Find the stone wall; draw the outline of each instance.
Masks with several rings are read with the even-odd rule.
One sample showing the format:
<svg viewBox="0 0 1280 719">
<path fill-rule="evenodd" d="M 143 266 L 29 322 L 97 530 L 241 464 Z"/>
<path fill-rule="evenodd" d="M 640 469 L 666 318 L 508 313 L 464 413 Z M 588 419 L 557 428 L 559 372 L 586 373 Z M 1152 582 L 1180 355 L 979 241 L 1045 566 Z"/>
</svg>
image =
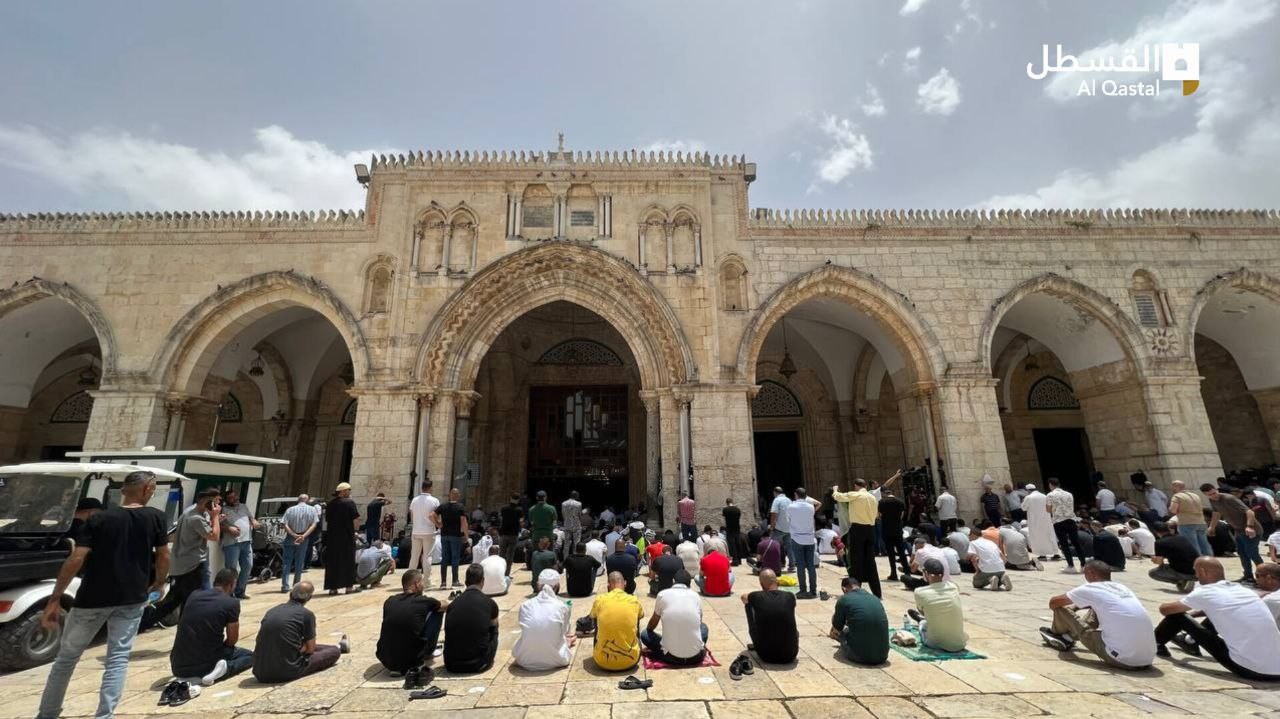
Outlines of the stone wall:
<svg viewBox="0 0 1280 719">
<path fill-rule="evenodd" d="M 1276 461 L 1257 401 L 1249 391 L 1235 361 L 1221 345 L 1202 335 L 1197 335 L 1195 342 L 1196 365 L 1202 377 L 1201 392 L 1223 468 L 1227 470 L 1261 467 Z"/>
</svg>

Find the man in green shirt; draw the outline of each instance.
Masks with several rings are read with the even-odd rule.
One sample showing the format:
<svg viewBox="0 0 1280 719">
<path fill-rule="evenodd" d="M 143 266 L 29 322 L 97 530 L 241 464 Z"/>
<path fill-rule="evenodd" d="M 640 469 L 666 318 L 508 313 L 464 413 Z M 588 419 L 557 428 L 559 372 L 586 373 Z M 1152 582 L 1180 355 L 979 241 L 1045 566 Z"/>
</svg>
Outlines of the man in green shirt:
<svg viewBox="0 0 1280 719">
<path fill-rule="evenodd" d="M 874 595 L 862 589 L 859 581 L 853 577 L 844 577 L 841 582 L 843 594 L 835 605 L 829 637 L 840 641 L 846 658 L 855 663 L 869 665 L 879 665 L 887 660 L 889 649 L 888 620 L 881 600 Z"/>
<path fill-rule="evenodd" d="M 556 509 L 546 501 L 547 496 L 545 491 L 538 491 L 536 495 L 537 502 L 528 509 L 528 517 L 531 534 L 531 541 L 536 545 L 540 538 L 545 537 L 554 540 L 554 528 L 557 516 Z"/>
<path fill-rule="evenodd" d="M 917 609 L 908 609 L 908 615 L 919 624 L 922 640 L 926 646 L 948 652 L 963 652 L 967 639 L 963 626 L 963 613 L 959 591 L 953 582 L 943 580 L 945 570 L 941 561 L 931 557 L 924 562 L 922 569 L 928 584 L 914 590 Z"/>
<path fill-rule="evenodd" d="M 532 584 L 535 593 L 539 590 L 538 583 L 538 575 L 545 569 L 552 569 L 559 571 L 557 555 L 550 548 L 550 539 L 544 536 L 537 540 L 537 549 L 531 553 L 530 568 L 533 579 Z"/>
</svg>

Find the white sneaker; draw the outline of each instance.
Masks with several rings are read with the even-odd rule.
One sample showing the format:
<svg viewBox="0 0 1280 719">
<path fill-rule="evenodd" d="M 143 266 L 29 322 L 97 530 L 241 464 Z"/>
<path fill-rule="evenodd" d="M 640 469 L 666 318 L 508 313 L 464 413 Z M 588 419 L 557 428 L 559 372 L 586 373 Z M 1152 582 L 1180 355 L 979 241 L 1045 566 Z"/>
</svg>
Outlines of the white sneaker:
<svg viewBox="0 0 1280 719">
<path fill-rule="evenodd" d="M 1013 585 L 1011 579 L 1007 573 L 1002 576 L 1000 582 L 1000 586 L 1006 591 L 1012 591 Z"/>
<path fill-rule="evenodd" d="M 437 658 L 442 656 L 444 650 L 442 645 L 438 645 L 433 651 L 433 657 Z"/>
<path fill-rule="evenodd" d="M 987 589 L 993 591 L 998 591 L 1001 585 L 1001 581 L 1000 578 L 994 577 L 988 582 Z"/>
<path fill-rule="evenodd" d="M 217 681 L 225 676 L 228 671 L 228 664 L 226 660 L 219 659 L 212 670 L 201 678 L 200 683 L 206 686 L 211 686 Z"/>
</svg>

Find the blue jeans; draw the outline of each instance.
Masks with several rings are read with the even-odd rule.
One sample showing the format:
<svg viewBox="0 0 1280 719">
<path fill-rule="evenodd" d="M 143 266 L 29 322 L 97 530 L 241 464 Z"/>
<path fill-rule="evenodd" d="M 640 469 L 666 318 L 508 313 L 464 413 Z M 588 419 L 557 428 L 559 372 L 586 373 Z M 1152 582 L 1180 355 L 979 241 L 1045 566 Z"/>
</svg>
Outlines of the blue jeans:
<svg viewBox="0 0 1280 719">
<path fill-rule="evenodd" d="M 58 652 L 51 669 L 41 699 L 37 719 L 56 719 L 61 713 L 65 694 L 72 674 L 82 654 L 103 626 L 107 626 L 105 669 L 100 687 L 99 703 L 95 715 L 95 719 L 106 719 L 113 716 L 125 683 L 130 653 L 137 634 L 145 604 L 100 608 L 75 608 L 66 616 Z"/>
<path fill-rule="evenodd" d="M 1201 556 L 1212 557 L 1213 552 L 1207 536 L 1207 530 L 1206 525 L 1190 525 L 1184 526 L 1179 524 L 1177 528 L 1179 535 L 1188 539 Z"/>
<path fill-rule="evenodd" d="M 287 590 L 291 588 L 289 578 L 290 572 L 294 573 L 292 584 L 296 584 L 302 580 L 302 574 L 306 564 L 306 553 L 309 548 L 309 542 L 304 541 L 298 545 L 292 536 L 285 535 L 282 546 L 282 589 Z"/>
<path fill-rule="evenodd" d="M 452 566 L 453 580 L 454 585 L 459 583 L 458 571 L 461 559 L 462 537 L 456 536 L 440 535 L 442 555 L 440 564 L 441 586 L 445 586 L 447 570 Z"/>
<path fill-rule="evenodd" d="M 815 544 L 804 545 L 791 541 L 791 558 L 796 568 L 797 580 L 801 594 L 811 591 L 817 592 L 816 561 Z"/>
<path fill-rule="evenodd" d="M 246 541 L 223 546 L 224 567 L 234 569 L 238 572 L 234 596 L 241 597 L 245 596 L 247 583 L 252 571 L 253 561 L 252 542 Z"/>
<path fill-rule="evenodd" d="M 1258 539 L 1247 537 L 1244 532 L 1237 532 L 1236 537 L 1236 549 L 1244 572 L 1243 577 L 1249 579 L 1254 579 L 1254 565 L 1263 563 L 1259 551 Z"/>
<path fill-rule="evenodd" d="M 646 629 L 640 631 L 639 638 L 644 646 L 649 649 L 652 656 L 667 664 L 684 665 L 693 665 L 700 664 L 706 648 L 695 657 L 675 657 L 664 652 L 661 642 L 662 638 L 660 633 Z M 709 634 L 707 626 L 703 622 L 700 626 L 700 632 L 704 646 Z"/>
<path fill-rule="evenodd" d="M 794 568 L 794 560 L 791 556 L 791 550 L 792 544 L 789 532 L 774 532 L 774 539 L 778 541 L 781 545 L 782 555 L 782 563 L 784 566 L 788 565 Z"/>
</svg>

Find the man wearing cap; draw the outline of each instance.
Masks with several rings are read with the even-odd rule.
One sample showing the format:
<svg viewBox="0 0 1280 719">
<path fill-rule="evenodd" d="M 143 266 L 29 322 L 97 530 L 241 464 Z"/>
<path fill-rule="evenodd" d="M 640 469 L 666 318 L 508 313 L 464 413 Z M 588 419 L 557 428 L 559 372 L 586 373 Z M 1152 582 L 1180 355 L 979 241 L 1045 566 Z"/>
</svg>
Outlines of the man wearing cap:
<svg viewBox="0 0 1280 719">
<path fill-rule="evenodd" d="M 916 608 L 907 610 L 908 616 L 918 623 L 924 645 L 947 652 L 963 652 L 968 638 L 964 630 L 963 611 L 958 589 L 953 582 L 944 580 L 946 569 L 938 559 L 932 558 L 924 562 L 922 569 L 928 584 L 914 590 Z"/>
<path fill-rule="evenodd" d="M 1047 509 L 1047 497 L 1033 484 L 1026 484 L 1028 495 L 1022 499 L 1022 509 L 1026 516 L 1028 532 L 1028 542 L 1031 552 L 1037 556 L 1039 560 L 1045 560 L 1049 555 L 1060 556 L 1057 546 L 1057 541 L 1050 516 Z"/>
<path fill-rule="evenodd" d="M 537 577 L 538 594 L 521 605 L 519 612 L 520 634 L 512 650 L 513 661 L 516 666 L 533 671 L 547 670 L 568 666 L 572 658 L 571 649 L 576 641 L 572 624 L 570 606 L 558 597 L 560 574 L 554 569 L 543 569 Z"/>
<path fill-rule="evenodd" d="M 528 509 L 528 523 L 530 530 L 530 537 L 531 545 L 536 547 L 544 536 L 549 542 L 549 546 L 553 546 L 556 538 L 554 530 L 557 517 L 556 509 L 547 502 L 547 492 L 539 490 L 535 495 L 537 502 Z M 530 568 L 532 573 L 532 564 Z"/>
<path fill-rule="evenodd" d="M 355 553 L 355 533 L 358 526 L 359 514 L 355 504 L 350 498 L 351 485 L 343 481 L 335 489 L 336 494 L 326 509 L 325 554 L 325 570 L 324 587 L 331 596 L 337 594 L 339 589 L 345 589 L 348 594 L 358 592 Z"/>
</svg>

